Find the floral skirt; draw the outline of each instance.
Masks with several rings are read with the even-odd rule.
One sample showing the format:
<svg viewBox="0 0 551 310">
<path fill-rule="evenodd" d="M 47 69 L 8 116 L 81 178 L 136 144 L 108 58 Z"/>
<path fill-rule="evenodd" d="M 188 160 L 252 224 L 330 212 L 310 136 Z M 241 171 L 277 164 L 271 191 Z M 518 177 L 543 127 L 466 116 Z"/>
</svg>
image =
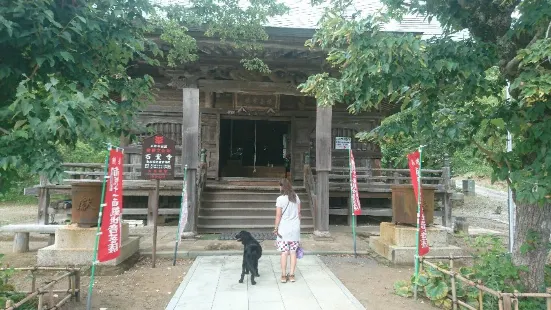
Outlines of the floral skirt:
<svg viewBox="0 0 551 310">
<path fill-rule="evenodd" d="M 297 248 L 298 248 L 300 243 L 297 241 L 289 241 L 277 240 L 276 242 L 276 246 L 279 251 L 282 252 L 296 252 Z"/>
</svg>

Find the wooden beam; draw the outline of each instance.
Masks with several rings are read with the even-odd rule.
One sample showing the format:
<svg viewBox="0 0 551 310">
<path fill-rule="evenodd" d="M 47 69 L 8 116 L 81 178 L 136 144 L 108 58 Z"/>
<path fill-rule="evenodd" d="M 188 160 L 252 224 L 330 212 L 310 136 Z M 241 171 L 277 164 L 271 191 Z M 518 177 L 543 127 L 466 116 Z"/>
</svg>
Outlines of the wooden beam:
<svg viewBox="0 0 551 310">
<path fill-rule="evenodd" d="M 206 92 L 210 91 L 213 92 L 248 93 L 255 94 L 279 94 L 299 96 L 303 96 L 303 94 L 294 86 L 290 84 L 280 83 L 261 82 L 226 80 L 199 80 L 198 85 L 199 89 Z"/>
</svg>

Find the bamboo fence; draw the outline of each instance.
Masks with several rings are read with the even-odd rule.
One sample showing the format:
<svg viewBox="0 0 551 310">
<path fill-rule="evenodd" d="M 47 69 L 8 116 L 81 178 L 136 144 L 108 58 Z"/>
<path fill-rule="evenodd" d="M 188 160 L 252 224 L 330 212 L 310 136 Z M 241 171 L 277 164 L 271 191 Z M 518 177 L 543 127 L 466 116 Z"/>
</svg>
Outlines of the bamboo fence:
<svg viewBox="0 0 551 310">
<path fill-rule="evenodd" d="M 425 264 L 449 276 L 450 276 L 451 286 L 451 296 L 448 295 L 452 302 L 452 309 L 457 310 L 459 305 L 468 309 L 475 310 L 483 310 L 483 300 L 484 294 L 490 294 L 498 299 L 498 310 L 519 310 L 519 298 L 546 298 L 546 310 L 551 310 L 551 288 L 547 288 L 546 293 L 521 293 L 515 290 L 514 292 L 503 292 L 494 290 L 484 286 L 480 280 L 475 282 L 464 277 L 454 270 L 454 260 L 459 259 L 464 259 L 473 258 L 470 256 L 430 256 L 420 257 L 421 268 L 423 268 Z M 478 289 L 478 309 L 464 302 L 457 298 L 457 280 L 471 287 Z M 444 269 L 426 260 L 435 260 L 449 260 L 449 264 L 450 270 Z"/>
<path fill-rule="evenodd" d="M 16 291 L 19 293 L 28 294 L 25 298 L 15 304 L 9 300 L 4 310 L 13 310 L 17 309 L 27 302 L 38 296 L 38 310 L 42 310 L 46 309 L 51 310 L 55 310 L 59 309 L 72 298 L 74 298 L 76 302 L 80 302 L 80 269 L 76 268 L 37 267 L 30 267 L 26 268 L 0 268 L 0 271 L 12 270 L 19 271 L 29 271 L 31 274 L 31 291 Z M 36 285 L 38 271 L 47 271 L 66 272 L 52 280 L 47 281 L 45 284 L 37 288 Z M 64 279 L 68 279 L 67 290 L 54 290 L 54 286 Z M 56 304 L 54 294 L 61 294 L 66 293 Z"/>
</svg>

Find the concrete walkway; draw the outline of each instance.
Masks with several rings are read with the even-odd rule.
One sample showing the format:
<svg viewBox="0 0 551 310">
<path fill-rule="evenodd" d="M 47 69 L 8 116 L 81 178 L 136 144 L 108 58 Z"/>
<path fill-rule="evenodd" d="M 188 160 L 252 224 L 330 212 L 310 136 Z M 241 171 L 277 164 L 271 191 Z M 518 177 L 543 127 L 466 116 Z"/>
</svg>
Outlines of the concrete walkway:
<svg viewBox="0 0 551 310">
<path fill-rule="evenodd" d="M 166 308 L 168 310 L 178 309 L 201 310 L 246 310 L 299 309 L 303 310 L 332 309 L 365 309 L 359 302 L 325 265 L 316 255 L 305 255 L 298 263 L 295 283 L 280 283 L 280 277 L 279 256 L 263 256 L 259 262 L 260 278 L 254 278 L 258 283 L 254 286 L 250 284 L 250 279 L 246 276 L 247 283 L 238 283 L 241 271 L 241 256 L 203 256 L 197 258 Z"/>
</svg>

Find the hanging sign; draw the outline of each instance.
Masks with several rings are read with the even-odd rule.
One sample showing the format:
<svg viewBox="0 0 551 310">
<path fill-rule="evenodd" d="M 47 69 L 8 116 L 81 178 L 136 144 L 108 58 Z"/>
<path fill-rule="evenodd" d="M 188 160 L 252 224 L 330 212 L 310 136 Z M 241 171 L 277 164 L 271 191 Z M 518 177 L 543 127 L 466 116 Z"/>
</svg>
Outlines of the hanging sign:
<svg viewBox="0 0 551 310">
<path fill-rule="evenodd" d="M 419 240 L 418 255 L 421 256 L 426 255 L 430 250 L 427 238 L 426 223 L 424 213 L 422 192 L 421 185 L 419 181 L 421 171 L 420 170 L 420 155 L 419 150 L 407 155 L 410 170 L 411 180 L 413 187 L 415 196 L 418 202 L 419 215 L 417 224 L 419 231 Z"/>
<path fill-rule="evenodd" d="M 175 163 L 175 141 L 162 135 L 154 135 L 143 140 L 142 145 L 142 156 L 141 179 L 152 180 L 158 179 L 161 180 L 169 180 L 174 179 Z"/>
<path fill-rule="evenodd" d="M 335 137 L 335 149 L 340 150 L 352 149 L 351 148 L 351 137 Z"/>
<path fill-rule="evenodd" d="M 105 262 L 117 258 L 120 254 L 122 227 L 123 195 L 123 154 L 122 150 L 111 149 L 110 152 L 108 167 L 108 179 L 106 183 L 104 205 L 101 222 L 101 234 L 100 234 L 97 258 L 99 262 Z"/>
</svg>

